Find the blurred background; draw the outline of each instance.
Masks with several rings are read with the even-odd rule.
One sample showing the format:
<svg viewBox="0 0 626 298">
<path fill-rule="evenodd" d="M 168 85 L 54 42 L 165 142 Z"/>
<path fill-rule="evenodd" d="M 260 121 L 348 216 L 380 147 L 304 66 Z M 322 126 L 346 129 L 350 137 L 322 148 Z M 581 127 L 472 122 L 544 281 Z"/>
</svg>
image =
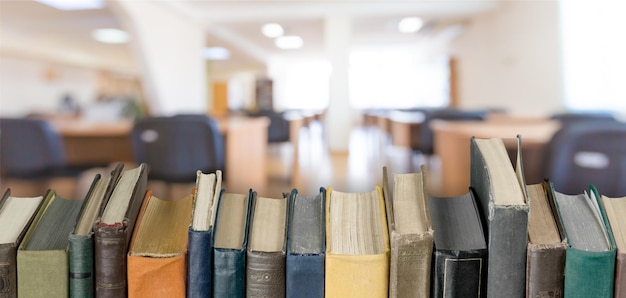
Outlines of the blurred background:
<svg viewBox="0 0 626 298">
<path fill-rule="evenodd" d="M 65 138 L 66 150 L 72 134 L 63 119 L 91 123 L 116 123 L 145 117 L 200 113 L 218 119 L 240 116 L 251 117 L 258 111 L 275 111 L 292 123 L 289 139 L 270 143 L 262 150 L 266 185 L 258 186 L 272 196 L 296 186 L 312 192 L 317 187 L 335 184 L 346 190 L 367 190 L 380 181 L 381 165 L 390 166 L 394 172 L 414 171 L 425 163 L 435 172 L 433 188 L 451 194 L 465 186 L 446 186 L 445 169 L 436 152 L 425 152 L 411 143 L 431 110 L 483 111 L 498 115 L 500 123 L 541 123 L 557 114 L 606 113 L 620 120 L 626 112 L 626 74 L 626 20 L 620 14 L 626 6 L 618 1 L 393 0 L 190 1 L 2 0 L 0 6 L 0 116 L 6 118 L 36 117 L 51 120 Z M 65 158 L 83 166 L 105 166 L 106 159 L 90 163 L 77 156 L 93 150 L 108 150 L 98 146 L 74 150 Z M 549 134 L 536 137 L 547 144 L 556 127 L 538 127 Z M 128 143 L 122 158 L 124 162 L 136 161 Z M 514 127 L 504 133 L 512 138 L 525 128 Z M 129 128 L 122 127 L 119 134 L 125 135 Z M 81 139 L 98 137 L 96 132 Z"/>
</svg>

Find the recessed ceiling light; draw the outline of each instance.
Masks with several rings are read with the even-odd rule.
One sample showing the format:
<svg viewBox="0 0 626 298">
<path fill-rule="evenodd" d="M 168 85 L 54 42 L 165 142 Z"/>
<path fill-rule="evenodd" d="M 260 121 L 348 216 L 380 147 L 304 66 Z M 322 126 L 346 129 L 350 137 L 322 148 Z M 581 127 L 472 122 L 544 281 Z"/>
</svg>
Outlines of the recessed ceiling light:
<svg viewBox="0 0 626 298">
<path fill-rule="evenodd" d="M 398 25 L 398 30 L 403 33 L 412 33 L 416 32 L 420 30 L 424 24 L 424 22 L 421 18 L 415 17 L 408 17 L 401 20 Z"/>
<path fill-rule="evenodd" d="M 35 1 L 52 7 L 61 10 L 77 10 L 96 9 L 100 9 L 104 7 L 104 0 L 35 0 Z"/>
<path fill-rule="evenodd" d="M 203 53 L 203 57 L 208 60 L 226 60 L 230 58 L 230 51 L 227 49 L 223 47 L 217 46 L 213 46 L 215 47 L 208 47 L 204 48 Z"/>
<path fill-rule="evenodd" d="M 119 29 L 109 28 L 104 28 L 102 29 L 97 29 L 92 32 L 92 38 L 100 42 L 107 43 L 112 43 L 116 44 L 123 43 L 127 43 L 130 39 L 128 34 L 126 32 Z"/>
<path fill-rule="evenodd" d="M 284 31 L 283 27 L 279 24 L 275 23 L 270 23 L 263 25 L 261 32 L 267 37 L 271 38 L 275 38 L 283 35 Z"/>
<path fill-rule="evenodd" d="M 303 46 L 303 39 L 299 36 L 282 36 L 275 39 L 275 44 L 278 48 L 283 49 L 297 49 Z"/>
</svg>

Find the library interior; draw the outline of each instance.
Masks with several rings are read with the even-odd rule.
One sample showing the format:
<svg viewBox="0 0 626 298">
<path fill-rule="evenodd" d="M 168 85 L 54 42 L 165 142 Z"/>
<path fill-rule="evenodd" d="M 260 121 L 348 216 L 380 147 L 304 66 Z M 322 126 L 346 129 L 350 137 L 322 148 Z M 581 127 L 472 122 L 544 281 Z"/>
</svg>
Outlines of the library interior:
<svg viewBox="0 0 626 298">
<path fill-rule="evenodd" d="M 554 0 L 140 0 L 0 0 L 0 192 L 0 297 L 461 297 L 626 297 L 626 74 L 626 22 L 624 1 Z"/>
</svg>

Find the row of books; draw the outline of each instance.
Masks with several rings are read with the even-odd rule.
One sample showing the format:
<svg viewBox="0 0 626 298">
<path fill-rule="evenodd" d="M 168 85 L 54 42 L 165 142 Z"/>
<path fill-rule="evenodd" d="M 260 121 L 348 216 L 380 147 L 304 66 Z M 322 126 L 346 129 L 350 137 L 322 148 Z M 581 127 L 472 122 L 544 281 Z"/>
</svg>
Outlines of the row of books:
<svg viewBox="0 0 626 298">
<path fill-rule="evenodd" d="M 581 194 L 567 195 L 558 192 L 548 180 L 540 184 L 526 185 L 521 167 L 521 149 L 514 167 L 501 139 L 471 139 L 471 182 L 467 194 L 454 197 L 432 197 L 428 195 L 425 166 L 417 173 L 390 174 L 383 167 L 383 181 L 369 192 L 344 192 L 322 186 L 317 194 L 299 194 L 296 189 L 273 198 L 260 196 L 252 189 L 246 194 L 230 193 L 223 189 L 221 173 L 197 173 L 196 186 L 188 196 L 170 201 L 155 197 L 148 187 L 148 164 L 125 170 L 121 164 L 107 177 L 96 175 L 85 200 L 65 200 L 50 189 L 44 197 L 13 197 L 7 189 L 0 205 L 0 297 L 342 297 L 622 297 L 626 295 L 625 253 L 626 245 L 626 197 L 614 198 L 603 196 L 592 186 Z"/>
</svg>

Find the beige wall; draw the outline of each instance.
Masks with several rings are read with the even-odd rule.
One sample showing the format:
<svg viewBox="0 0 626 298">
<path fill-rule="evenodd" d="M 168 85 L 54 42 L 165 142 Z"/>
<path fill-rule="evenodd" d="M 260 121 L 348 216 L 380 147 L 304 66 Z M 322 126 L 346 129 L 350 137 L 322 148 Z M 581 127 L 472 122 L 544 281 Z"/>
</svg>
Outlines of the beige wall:
<svg viewBox="0 0 626 298">
<path fill-rule="evenodd" d="M 453 45 L 453 54 L 458 60 L 459 103 L 463 107 L 472 108 L 495 107 L 503 108 L 513 113 L 526 114 L 545 114 L 563 109 L 561 85 L 562 85 L 558 5 L 558 1 L 503 1 L 496 10 L 474 18 L 469 22 L 464 33 Z"/>
</svg>

